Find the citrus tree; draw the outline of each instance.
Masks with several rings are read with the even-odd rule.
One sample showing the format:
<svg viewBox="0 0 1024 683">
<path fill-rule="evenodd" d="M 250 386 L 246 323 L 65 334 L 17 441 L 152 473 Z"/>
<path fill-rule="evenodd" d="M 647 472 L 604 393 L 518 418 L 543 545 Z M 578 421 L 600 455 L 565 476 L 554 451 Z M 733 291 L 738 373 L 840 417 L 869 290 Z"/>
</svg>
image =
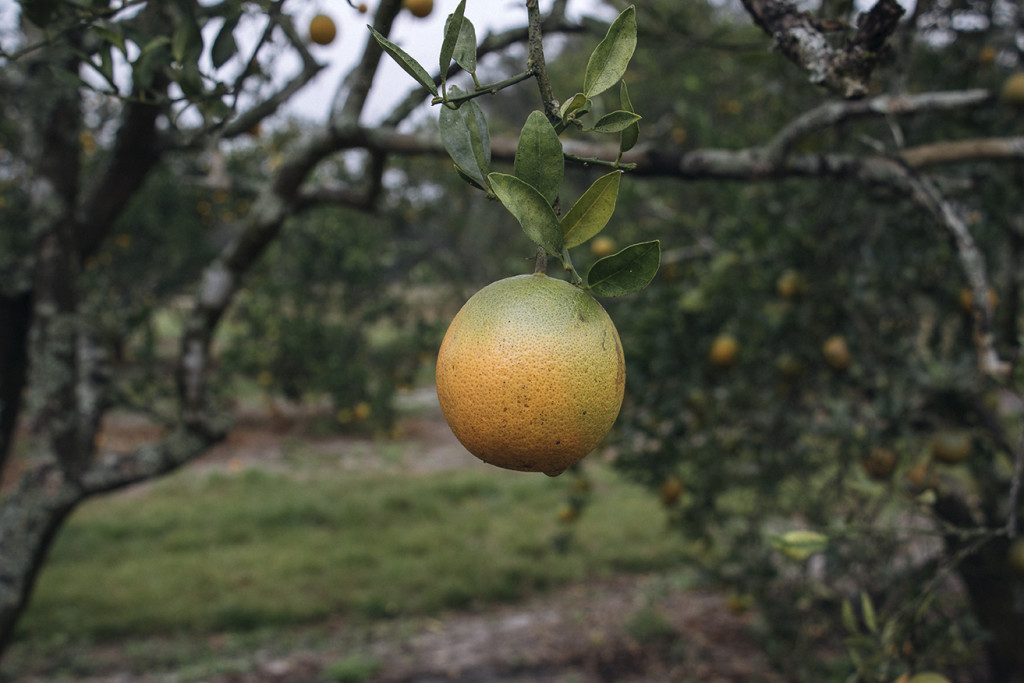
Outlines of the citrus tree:
<svg viewBox="0 0 1024 683">
<path fill-rule="evenodd" d="M 585 30 L 566 19 L 564 0 L 555 0 L 546 14 L 527 0 L 524 27 L 479 38 L 459 2 L 437 39 L 439 62 L 426 69 L 388 39 L 402 4 L 385 0 L 375 7 L 361 60 L 340 82 L 329 119 L 294 135 L 244 187 L 245 202 L 215 212 L 215 192 L 241 193 L 221 156 L 322 71 L 314 41 L 350 39 L 346 22 L 296 27 L 293 8 L 316 10 L 300 2 L 22 2 L 19 29 L 3 37 L 0 209 L 0 454 L 8 461 L 15 424 L 22 415 L 33 425 L 18 480 L 0 502 L 0 645 L 8 642 L 56 531 L 81 500 L 180 468 L 226 436 L 231 421 L 213 395 L 214 337 L 256 266 L 302 214 L 325 204 L 375 212 L 390 191 L 383 180 L 397 154 L 446 154 L 457 177 L 501 202 L 536 251 L 535 270 L 558 269 L 590 314 L 600 296 L 621 334 L 627 383 L 615 448 L 620 467 L 659 492 L 703 567 L 735 588 L 738 606 L 758 597 L 780 653 L 810 654 L 833 622 L 850 629 L 849 657 L 820 666 L 876 681 L 976 652 L 984 629 L 994 679 L 1020 677 L 1020 579 L 1011 576 L 1022 464 L 1015 399 L 1017 205 L 1021 152 L 1012 87 L 1001 101 L 1001 81 L 1019 65 L 1019 8 L 998 1 L 962 8 L 919 3 L 911 17 L 889 0 L 858 16 L 835 2 L 812 14 L 775 0 L 747 0 L 738 8 L 656 0 L 636 9 L 615 4 L 617 19 L 599 29 L 569 77 L 547 68 L 542 35 Z M 143 304 L 114 307 L 100 265 L 146 242 L 126 219 L 150 182 L 206 208 L 151 236 L 156 252 L 134 252 L 156 295 L 186 299 L 171 370 L 140 394 L 117 354 L 147 323 Z M 103 448 L 102 418 L 117 405 L 148 410 L 166 425 L 159 439 L 126 453 Z M 414 79 L 408 97 L 372 127 L 363 122 L 368 95 L 385 51 Z M 537 92 L 511 139 L 492 137 L 485 98 L 522 96 L 531 82 Z M 525 69 L 481 82 L 477 60 L 518 41 L 528 45 Z M 406 133 L 399 125 L 426 101 L 437 114 L 438 136 Z M 279 52 L 294 53 L 302 67 L 284 83 L 270 76 Z M 349 149 L 365 153 L 350 175 L 323 171 Z M 934 598 L 957 576 L 969 600 L 952 607 Z M 612 234 L 625 248 L 598 242 L 617 205 Z M 239 26 L 256 27 L 257 42 L 243 45 Z M 177 261 L 160 240 L 176 240 Z M 811 679 L 824 671 L 807 658 Z M 485 282 L 508 273 L 476 273 Z"/>
<path fill-rule="evenodd" d="M 898 19 L 870 79 L 857 83 L 829 76 L 896 7 L 882 2 L 856 20 L 825 2 L 820 13 L 775 15 L 778 4 L 747 2 L 748 18 L 706 6 L 653 3 L 641 15 L 640 44 L 658 43 L 658 51 L 639 50 L 631 67 L 630 94 L 643 108 L 651 145 L 626 158 L 657 180 L 633 184 L 619 203 L 638 239 L 659 232 L 665 244 L 665 262 L 655 284 L 626 305 L 609 305 L 627 348 L 627 397 L 615 450 L 620 467 L 663 497 L 671 523 L 683 532 L 700 567 L 731 588 L 736 610 L 757 602 L 765 616 L 766 641 L 793 678 L 892 680 L 902 673 L 936 669 L 977 679 L 1018 680 L 1022 674 L 1022 577 L 1018 562 L 1021 472 L 1019 348 L 1020 111 L 1012 93 L 1013 74 L 1021 69 L 1019 8 L 984 2 L 968 10 L 927 4 Z M 763 31 L 769 32 L 782 55 L 763 52 Z M 830 642 L 846 655 L 827 660 Z"/>
</svg>

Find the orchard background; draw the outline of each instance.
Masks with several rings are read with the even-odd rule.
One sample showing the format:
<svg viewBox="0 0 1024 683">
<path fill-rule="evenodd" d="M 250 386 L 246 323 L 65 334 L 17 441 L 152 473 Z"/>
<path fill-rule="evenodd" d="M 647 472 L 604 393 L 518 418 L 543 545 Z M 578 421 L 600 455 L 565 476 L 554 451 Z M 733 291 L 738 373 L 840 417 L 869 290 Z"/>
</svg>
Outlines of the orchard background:
<svg viewBox="0 0 1024 683">
<path fill-rule="evenodd" d="M 1024 447 L 1018 356 L 1021 251 L 1024 246 L 1024 95 L 1012 77 L 1024 69 L 1024 12 L 1013 2 L 822 3 L 651 1 L 635 7 L 638 44 L 623 78 L 641 135 L 621 157 L 620 136 L 565 131 L 565 196 L 578 197 L 612 166 L 625 169 L 610 224 L 574 257 L 578 270 L 630 243 L 661 242 L 661 268 L 646 290 L 602 301 L 620 331 L 628 365 L 625 408 L 604 447 L 558 481 L 524 484 L 520 473 L 479 480 L 464 472 L 443 473 L 431 489 L 397 489 L 392 477 L 365 480 L 318 460 L 314 486 L 260 473 L 228 480 L 176 478 L 138 499 L 124 496 L 200 458 L 227 437 L 243 409 L 256 404 L 267 422 L 305 415 L 300 437 L 358 433 L 384 444 L 400 437 L 403 398 L 431 384 L 433 356 L 450 316 L 472 292 L 491 281 L 533 269 L 534 244 L 501 205 L 459 179 L 437 131 L 439 105 L 408 75 L 375 79 L 388 60 L 364 24 L 386 37 L 418 20 L 394 0 L 360 10 L 343 2 L 26 2 L 4 7 L 0 61 L 0 448 L 5 474 L 0 503 L 0 644 L 25 671 L 81 638 L 100 643 L 140 630 L 205 636 L 320 620 L 354 611 L 374 620 L 514 599 L 587 575 L 585 567 L 679 569 L 754 615 L 766 679 L 886 681 L 932 669 L 954 680 L 1024 680 L 1024 546 L 1018 538 Z M 510 173 L 519 135 L 533 110 L 552 116 L 580 90 L 589 56 L 625 3 L 528 2 L 516 26 L 477 36 L 477 78 L 496 92 L 474 98 L 487 120 L 490 170 Z M 282 573 L 225 583 L 236 599 L 209 623 L 163 609 L 188 593 L 212 603 L 199 584 L 165 582 L 129 570 L 121 539 L 136 535 L 201 548 L 194 570 L 237 578 L 239 564 L 221 553 L 247 539 L 267 539 L 258 556 Z M 440 527 L 396 544 L 389 558 L 474 540 L 516 560 L 463 586 L 444 583 L 481 561 L 466 549 L 405 585 L 343 529 L 384 527 L 397 514 L 444 519 Z M 358 44 L 359 59 L 332 84 L 320 79 L 330 52 L 308 40 L 308 20 L 316 12 L 334 17 L 338 40 Z M 53 570 L 100 557 L 115 581 L 62 603 L 47 573 L 52 550 Z M 298 117 L 286 107 L 309 88 L 332 92 L 323 118 Z M 525 538 L 442 514 L 487 502 L 475 518 L 518 520 Z M 267 591 L 319 596 L 257 610 L 248 581 Z M 275 532 L 291 525 L 332 531 L 304 551 Z M 361 601 L 322 593 L 315 572 L 366 591 Z M 128 416 L 145 424 L 144 437 L 120 448 L 112 426 Z M 618 86 L 592 99 L 592 118 L 625 107 Z M 331 675 L 371 679 L 377 666 L 355 658 Z M 381 114 L 366 111 L 374 90 L 403 93 Z M 667 637 L 651 615 L 634 627 L 640 641 Z M 116 603 L 116 588 L 148 583 L 156 587 Z M 453 64 L 446 77 L 469 92 L 476 83 Z M 235 507 L 202 507 L 204 485 Z M 469 0 L 464 15 L 480 26 L 488 7 Z M 357 559 L 351 567 L 330 553 L 340 543 Z M 642 523 L 626 530 L 617 505 Z M 362 515 L 333 517 L 356 500 Z M 442 51 L 443 25 L 426 37 Z M 435 18 L 457 9 L 438 0 Z"/>
</svg>

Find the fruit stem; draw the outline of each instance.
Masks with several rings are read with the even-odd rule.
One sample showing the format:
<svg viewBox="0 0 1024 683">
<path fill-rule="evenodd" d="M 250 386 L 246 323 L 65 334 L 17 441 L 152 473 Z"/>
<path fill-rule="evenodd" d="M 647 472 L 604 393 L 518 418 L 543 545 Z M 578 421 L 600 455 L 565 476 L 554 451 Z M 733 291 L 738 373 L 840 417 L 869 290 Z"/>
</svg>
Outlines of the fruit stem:
<svg viewBox="0 0 1024 683">
<path fill-rule="evenodd" d="M 547 267 L 547 255 L 545 251 L 542 247 L 538 246 L 535 262 L 535 267 L 534 274 L 545 274 Z"/>
</svg>

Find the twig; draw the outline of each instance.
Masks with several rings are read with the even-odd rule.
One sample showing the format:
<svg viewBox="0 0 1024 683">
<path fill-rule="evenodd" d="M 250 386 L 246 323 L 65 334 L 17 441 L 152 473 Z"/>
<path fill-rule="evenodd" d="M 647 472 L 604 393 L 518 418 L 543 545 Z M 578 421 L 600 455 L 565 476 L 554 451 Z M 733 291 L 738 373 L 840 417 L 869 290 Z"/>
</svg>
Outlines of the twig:
<svg viewBox="0 0 1024 683">
<path fill-rule="evenodd" d="M 492 84 L 477 86 L 474 91 L 455 96 L 434 97 L 431 104 L 449 103 L 458 104 L 479 97 L 486 95 L 493 95 L 503 89 L 532 78 L 534 75 L 533 71 L 528 70 L 514 76 Z"/>
<path fill-rule="evenodd" d="M 560 123 L 560 117 L 558 113 L 558 104 L 547 72 L 543 46 L 542 23 L 538 0 L 527 0 L 526 4 L 528 15 L 528 48 L 529 52 L 528 61 L 528 69 L 537 80 L 539 91 L 545 114 L 550 122 L 555 125 Z"/>
</svg>

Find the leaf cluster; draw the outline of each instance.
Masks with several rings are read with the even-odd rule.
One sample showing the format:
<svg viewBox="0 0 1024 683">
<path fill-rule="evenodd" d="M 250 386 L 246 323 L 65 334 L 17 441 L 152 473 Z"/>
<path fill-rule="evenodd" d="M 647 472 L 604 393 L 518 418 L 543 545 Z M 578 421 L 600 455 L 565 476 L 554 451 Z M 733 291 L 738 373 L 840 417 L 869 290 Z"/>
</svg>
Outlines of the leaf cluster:
<svg viewBox="0 0 1024 683">
<path fill-rule="evenodd" d="M 547 255 L 558 260 L 570 275 L 572 282 L 599 296 L 617 297 L 643 290 L 656 275 L 660 262 L 660 244 L 657 240 L 634 244 L 595 263 L 584 278 L 576 272 L 568 251 L 587 242 L 606 227 L 615 209 L 622 169 L 629 167 L 620 158 L 638 142 L 640 117 L 634 110 L 623 78 L 637 45 L 636 9 L 629 5 L 610 25 L 604 38 L 593 50 L 584 74 L 582 90 L 557 107 L 557 114 L 536 110 L 530 114 L 520 132 L 512 174 L 492 171 L 490 138 L 485 114 L 474 98 L 497 91 L 531 77 L 547 78 L 532 65 L 522 74 L 497 84 L 481 86 L 476 74 L 476 33 L 469 19 L 464 16 L 465 0 L 447 18 L 439 59 L 440 88 L 424 67 L 401 48 L 370 28 L 381 47 L 440 104 L 439 125 L 441 139 L 461 179 L 500 201 L 518 221 L 527 236 Z M 564 215 L 559 215 L 566 157 L 559 134 L 571 126 L 587 133 L 619 135 L 619 155 L 614 161 L 586 160 L 614 169 L 593 182 Z M 589 126 L 584 122 L 594 98 L 618 84 L 621 108 L 606 114 Z M 456 86 L 446 87 L 446 76 L 452 61 L 473 76 L 475 89 L 467 93 Z"/>
</svg>

